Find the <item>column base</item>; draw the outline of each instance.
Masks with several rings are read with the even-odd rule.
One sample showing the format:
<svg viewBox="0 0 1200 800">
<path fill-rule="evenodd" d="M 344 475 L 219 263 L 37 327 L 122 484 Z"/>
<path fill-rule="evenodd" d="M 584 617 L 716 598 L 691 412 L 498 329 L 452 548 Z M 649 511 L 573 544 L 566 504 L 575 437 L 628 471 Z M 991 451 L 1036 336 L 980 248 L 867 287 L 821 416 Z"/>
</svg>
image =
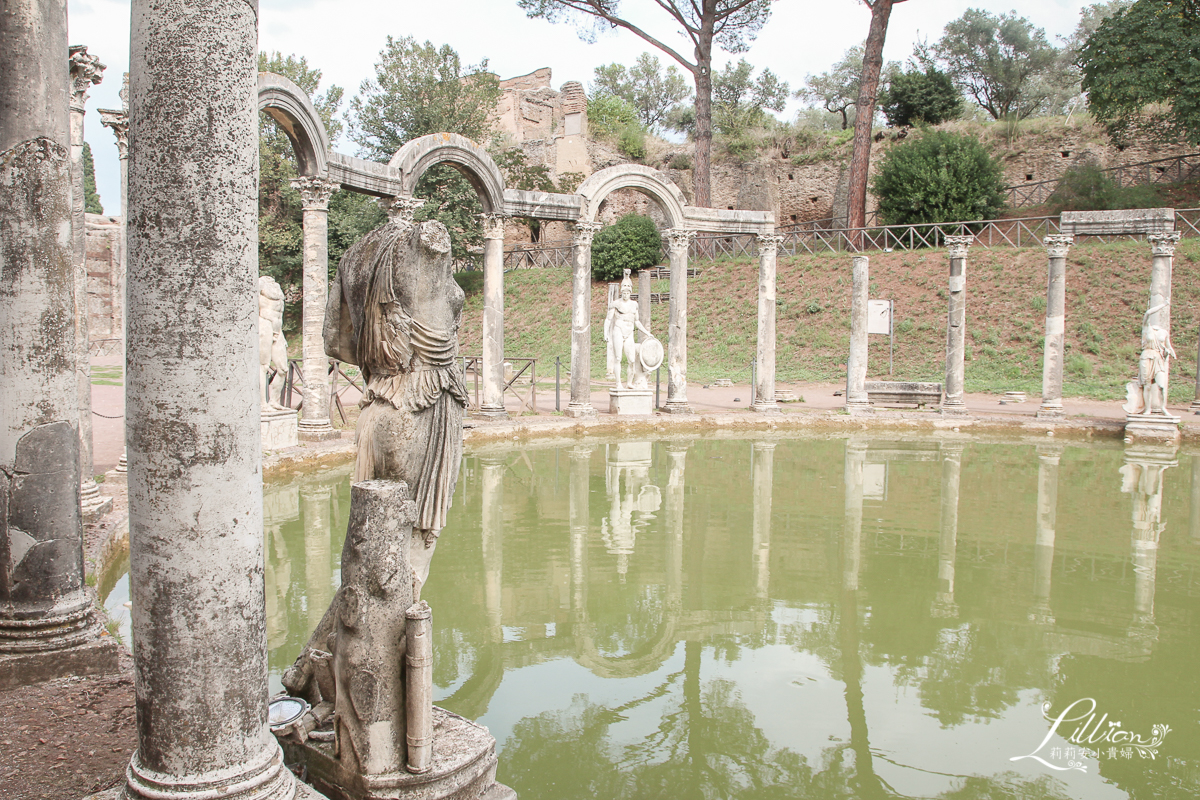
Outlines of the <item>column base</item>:
<svg viewBox="0 0 1200 800">
<path fill-rule="evenodd" d="M 70 676 L 96 675 L 120 672 L 120 645 L 113 637 L 101 636 L 100 626 L 93 625 L 92 629 L 86 632 L 88 638 L 72 646 L 49 650 L 18 653 L 0 653 L 0 690 L 6 690 L 35 683 L 39 683 Z"/>
<path fill-rule="evenodd" d="M 663 408 L 661 409 L 663 413 L 675 415 L 690 415 L 695 413 L 686 400 L 668 400 Z"/>
<path fill-rule="evenodd" d="M 95 480 L 90 478 L 81 484 L 80 493 L 81 510 L 84 522 L 94 522 L 98 520 L 112 509 L 113 501 L 111 497 L 101 495 L 99 487 Z"/>
<path fill-rule="evenodd" d="M 115 467 L 104 474 L 106 483 L 113 483 L 126 484 L 128 473 L 127 453 L 124 448 L 117 464 Z"/>
<path fill-rule="evenodd" d="M 767 402 L 760 402 L 756 400 L 749 409 L 754 412 L 766 414 L 781 414 L 782 412 L 779 406 L 774 400 Z"/>
<path fill-rule="evenodd" d="M 941 406 L 940 411 L 943 415 L 952 416 L 964 416 L 968 413 L 965 405 L 962 401 L 955 403 L 945 403 Z"/>
<path fill-rule="evenodd" d="M 1051 420 L 1058 419 L 1063 419 L 1065 416 L 1065 411 L 1060 404 L 1055 406 L 1043 406 L 1039 408 L 1035 415 L 1036 419 L 1047 419 Z"/>
<path fill-rule="evenodd" d="M 300 441 L 320 442 L 340 438 L 341 432 L 333 428 L 329 420 L 305 420 L 301 419 L 298 423 L 297 434 Z"/>
<path fill-rule="evenodd" d="M 859 416 L 873 413 L 873 407 L 867 399 L 860 400 L 848 400 L 844 406 L 844 410 L 852 416 Z"/>
<path fill-rule="evenodd" d="M 1179 426 L 1181 418 L 1167 414 L 1144 414 L 1134 415 L 1127 415 L 1125 430 L 1126 442 L 1144 442 L 1176 444 L 1180 441 L 1181 435 Z"/>
<path fill-rule="evenodd" d="M 126 772 L 125 797 L 129 800 L 160 800 L 166 796 L 174 800 L 207 800 L 218 797 L 224 800 L 295 800 L 299 795 L 295 776 L 284 764 L 283 753 L 277 742 L 272 741 L 269 749 L 234 775 L 231 770 L 218 775 L 191 775 L 179 776 L 159 774 L 141 765 L 136 751 Z"/>
<path fill-rule="evenodd" d="M 498 419 L 504 419 L 510 416 L 503 406 L 483 404 L 474 416 Z"/>
<path fill-rule="evenodd" d="M 593 418 L 597 416 L 595 408 L 589 403 L 569 403 L 567 407 L 563 412 L 565 416 L 575 418 Z"/>
</svg>

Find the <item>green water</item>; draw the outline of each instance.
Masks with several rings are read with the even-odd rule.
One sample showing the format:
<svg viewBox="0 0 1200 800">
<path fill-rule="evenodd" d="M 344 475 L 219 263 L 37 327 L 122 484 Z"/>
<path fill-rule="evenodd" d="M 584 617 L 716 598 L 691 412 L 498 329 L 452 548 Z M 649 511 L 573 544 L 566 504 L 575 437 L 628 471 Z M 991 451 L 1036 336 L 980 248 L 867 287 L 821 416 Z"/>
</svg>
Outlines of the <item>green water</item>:
<svg viewBox="0 0 1200 800">
<path fill-rule="evenodd" d="M 436 701 L 488 726 L 500 745 L 499 777 L 525 800 L 577 798 L 1194 797 L 1200 793 L 1200 465 L 1191 455 L 1094 446 L 805 439 L 769 442 L 714 440 L 605 444 L 559 449 L 522 449 L 465 458 L 451 523 L 442 535 L 424 595 L 434 609 Z M 349 502 L 348 468 L 266 488 L 267 604 L 273 688 L 334 595 Z M 1091 699 L 1101 731 L 1125 731 L 1152 742 L 1154 725 L 1170 727 L 1153 754 L 1112 741 L 1091 745 L 1095 758 L 1067 739 L 1086 719 L 1063 723 L 1040 749 L 1053 724 L 1042 715 L 1083 711 Z"/>
</svg>

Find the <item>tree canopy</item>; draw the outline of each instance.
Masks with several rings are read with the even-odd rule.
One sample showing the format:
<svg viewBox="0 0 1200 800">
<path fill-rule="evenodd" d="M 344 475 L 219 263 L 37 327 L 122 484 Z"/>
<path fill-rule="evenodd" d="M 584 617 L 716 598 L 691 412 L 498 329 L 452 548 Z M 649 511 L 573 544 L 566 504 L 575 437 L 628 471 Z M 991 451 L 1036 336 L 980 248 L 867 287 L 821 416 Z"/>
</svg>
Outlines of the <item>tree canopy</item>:
<svg viewBox="0 0 1200 800">
<path fill-rule="evenodd" d="M 890 149 L 884 157 L 872 182 L 872 190 L 879 199 L 879 212 L 885 224 L 916 224 L 990 219 L 1004 204 L 1002 167 L 975 137 L 936 130 L 929 130 Z"/>
<path fill-rule="evenodd" d="M 850 113 L 857 101 L 863 71 L 864 45 L 855 45 L 848 49 L 839 61 L 834 64 L 828 72 L 807 76 L 805 88 L 798 90 L 796 95 L 799 99 L 818 104 L 828 112 L 841 114 L 842 126 L 843 131 L 849 127 Z"/>
<path fill-rule="evenodd" d="M 613 96 L 625 101 L 633 109 L 640 124 L 650 130 L 661 130 L 671 109 L 680 103 L 691 99 L 692 92 L 683 76 L 675 66 L 669 64 L 664 71 L 657 57 L 649 53 L 642 53 L 631 69 L 616 63 L 595 67 L 594 80 L 589 88 L 592 100 L 604 95 Z"/>
<path fill-rule="evenodd" d="M 1081 50 L 1082 82 L 1092 114 L 1119 141 L 1140 131 L 1165 140 L 1184 140 L 1194 144 L 1200 143 L 1200 5 L 1194 0 L 1139 0 L 1128 8 L 1102 21 Z"/>
<path fill-rule="evenodd" d="M 910 126 L 923 123 L 933 125 L 956 117 L 962 109 L 962 97 L 948 75 L 931 65 L 922 70 L 915 68 L 892 75 L 880 99 L 881 109 L 890 126 Z"/>
</svg>

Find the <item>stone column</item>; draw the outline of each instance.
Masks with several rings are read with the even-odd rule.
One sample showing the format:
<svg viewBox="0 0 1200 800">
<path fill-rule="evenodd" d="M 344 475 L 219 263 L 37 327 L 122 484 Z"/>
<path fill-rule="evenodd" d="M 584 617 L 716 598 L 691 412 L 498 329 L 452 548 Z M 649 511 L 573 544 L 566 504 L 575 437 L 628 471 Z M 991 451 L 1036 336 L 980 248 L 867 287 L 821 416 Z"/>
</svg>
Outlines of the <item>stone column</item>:
<svg viewBox="0 0 1200 800">
<path fill-rule="evenodd" d="M 753 507 L 752 540 L 752 567 L 755 577 L 756 597 L 763 602 L 769 598 L 771 530 L 773 475 L 773 458 L 776 442 L 757 441 L 752 443 L 752 489 Z"/>
<path fill-rule="evenodd" d="M 1037 414 L 1038 418 L 1060 418 L 1064 416 L 1062 400 L 1063 386 L 1063 369 L 1065 354 L 1065 285 L 1066 257 L 1073 240 L 1071 235 L 1050 235 L 1044 241 L 1048 255 L 1048 281 L 1045 328 L 1042 402 Z"/>
<path fill-rule="evenodd" d="M 128 89 L 129 75 L 125 72 L 121 92 L 122 110 L 99 109 L 101 123 L 113 131 L 119 151 L 121 204 L 120 251 L 116 286 L 113 290 L 113 304 L 119 311 L 114 320 L 115 329 L 120 331 L 121 340 L 122 366 L 124 370 L 127 339 L 125 320 L 127 305 L 127 227 L 128 205 L 128 155 L 129 151 L 128 132 Z M 123 480 L 127 472 L 127 455 L 124 447 L 118 462 L 112 474 Z"/>
<path fill-rule="evenodd" d="M 1037 525 L 1034 552 L 1034 602 L 1028 619 L 1038 625 L 1052 625 L 1055 621 L 1050 604 L 1053 562 L 1055 549 L 1058 470 L 1061 455 L 1064 449 L 1062 445 L 1038 445 L 1037 450 L 1039 462 L 1038 476 Z"/>
<path fill-rule="evenodd" d="M 506 217 L 499 214 L 483 214 L 484 258 L 484 301 L 482 331 L 482 356 L 483 390 L 479 414 L 494 417 L 508 417 L 504 403 L 504 285 L 503 260 L 504 232 Z"/>
<path fill-rule="evenodd" d="M 691 240 L 695 237 L 695 231 L 675 228 L 664 232 L 670 255 L 670 289 L 668 363 L 668 396 L 663 410 L 667 413 L 678 414 L 692 414 L 686 395 L 687 347 L 687 277 L 688 255 Z"/>
<path fill-rule="evenodd" d="M 328 206 L 332 193 L 338 190 L 339 184 L 319 177 L 303 176 L 290 183 L 302 196 L 303 255 L 302 350 L 302 369 L 304 380 L 303 402 L 298 427 L 298 439 L 319 442 L 341 436 L 331 425 L 329 413 L 330 392 L 329 385 L 329 359 L 324 350 L 323 331 L 329 286 L 328 261 Z"/>
<path fill-rule="evenodd" d="M 938 587 L 930 615 L 937 618 L 953 618 L 958 616 L 958 608 L 955 599 L 955 572 L 958 505 L 963 444 L 944 442 L 941 447 L 942 453 L 942 472 L 940 529 L 938 559 Z"/>
<path fill-rule="evenodd" d="M 85 521 L 97 519 L 112 508 L 112 498 L 101 495 L 93 473 L 93 448 L 90 365 L 89 306 L 87 282 L 84 180 L 82 159 L 84 143 L 84 119 L 90 86 L 101 83 L 104 66 L 97 57 L 88 54 L 86 46 L 77 45 L 69 47 L 69 66 L 71 78 L 70 120 L 72 185 L 72 249 L 75 268 L 75 327 L 77 388 L 79 409 L 79 451 L 81 484 L 80 501 Z"/>
<path fill-rule="evenodd" d="M 776 288 L 777 254 L 784 236 L 775 234 L 761 234 L 757 236 L 759 255 L 757 365 L 755 395 L 752 410 L 767 413 L 779 413 L 780 409 L 775 400 L 776 328 Z"/>
<path fill-rule="evenodd" d="M 866 458 L 867 444 L 864 440 L 848 439 L 845 443 L 844 468 L 844 525 L 842 545 L 843 554 L 842 563 L 842 589 L 855 592 L 859 587 L 859 581 L 861 565 L 861 533 L 864 483 L 864 467 Z"/>
<path fill-rule="evenodd" d="M 638 281 L 638 306 L 639 320 L 647 330 L 651 330 L 651 306 L 652 284 L 650 268 L 641 270 L 637 273 Z M 635 329 L 635 334 L 639 343 L 645 339 L 644 334 Z"/>
<path fill-rule="evenodd" d="M 570 460 L 568 497 L 569 507 L 569 524 L 571 547 L 571 603 L 573 623 L 581 625 L 587 622 L 587 545 L 589 526 L 590 460 L 594 448 L 584 445 L 572 447 L 568 454 Z M 579 635 L 577 630 L 573 635 Z"/>
<path fill-rule="evenodd" d="M 1177 231 L 1164 234 L 1152 234 L 1147 236 L 1153 256 L 1148 314 L 1143 320 L 1142 351 L 1155 346 L 1145 337 L 1149 328 L 1165 333 L 1168 344 L 1170 336 L 1173 253 L 1181 237 Z M 1153 392 L 1143 391 L 1143 399 L 1148 393 L 1152 397 L 1146 400 L 1141 415 L 1127 412 L 1125 432 L 1127 441 L 1147 440 L 1170 444 L 1178 443 L 1180 437 L 1179 418 L 1168 411 L 1170 357 L 1164 358 L 1162 371 L 1151 376 L 1162 392 L 1162 409 L 1153 409 Z M 1145 365 L 1144 361 L 1139 367 L 1139 377 Z M 1139 387 L 1136 380 L 1133 385 Z"/>
<path fill-rule="evenodd" d="M 489 629 L 499 642 L 502 637 L 502 603 L 503 529 L 504 520 L 503 505 L 503 480 L 506 464 L 502 456 L 480 456 L 478 464 L 481 474 L 481 524 L 482 552 L 485 578 L 484 593 Z"/>
<path fill-rule="evenodd" d="M 70 243 L 72 182 L 68 112 L 69 78 L 61 57 L 67 50 L 67 14 L 64 0 L 12 0 L 0 12 L 0 152 L 0 376 L 0 596 L 0 686 L 59 675 L 60 670 L 33 672 L 56 663 L 77 674 L 104 666 L 88 651 L 99 632 L 85 585 L 81 519 L 75 325 L 75 266 Z"/>
<path fill-rule="evenodd" d="M 258 383 L 257 296 L 257 6 L 240 0 L 133 0 L 131 11 L 127 428 L 132 625 L 139 747 L 126 774 L 128 798 L 223 798 L 227 800 L 291 800 L 296 784 L 267 725 L 268 688 L 264 596 L 263 511 Z"/>
<path fill-rule="evenodd" d="M 572 333 L 571 340 L 571 396 L 565 415 L 571 417 L 594 417 L 596 412 L 590 401 L 591 381 L 591 283 L 590 250 L 593 237 L 603 226 L 598 223 L 575 222 L 572 255 L 573 275 Z"/>
<path fill-rule="evenodd" d="M 947 236 L 946 241 L 950 260 L 948 325 L 946 359 L 944 399 L 941 412 L 948 414 L 966 414 L 964 395 L 965 375 L 965 359 L 966 263 L 968 247 L 975 240 L 972 235 L 960 236 Z"/>
<path fill-rule="evenodd" d="M 868 356 L 868 307 L 869 285 L 869 258 L 859 255 L 852 258 L 852 284 L 850 344 L 847 362 L 847 381 L 845 395 L 845 408 L 851 413 L 867 411 L 870 407 L 865 385 Z"/>
</svg>

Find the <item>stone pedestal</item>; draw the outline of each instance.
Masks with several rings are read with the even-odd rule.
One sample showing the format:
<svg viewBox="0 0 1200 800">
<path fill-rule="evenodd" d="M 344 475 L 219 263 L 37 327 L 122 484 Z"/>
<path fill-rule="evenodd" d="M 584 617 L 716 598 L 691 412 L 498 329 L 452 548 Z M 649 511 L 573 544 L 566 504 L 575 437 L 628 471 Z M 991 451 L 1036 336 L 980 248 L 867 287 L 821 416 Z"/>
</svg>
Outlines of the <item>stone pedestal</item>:
<svg viewBox="0 0 1200 800">
<path fill-rule="evenodd" d="M 1125 431 L 1125 438 L 1133 442 L 1143 442 L 1177 444 L 1181 437 L 1179 425 L 1181 421 L 1179 417 L 1166 414 L 1132 414 L 1127 416 Z"/>
<path fill-rule="evenodd" d="M 287 763 L 301 765 L 307 772 L 308 779 L 317 790 L 332 800 L 487 800 L 516 800 L 515 791 L 495 781 L 497 761 L 494 739 L 483 726 L 434 706 L 434 738 L 432 768 L 427 772 L 416 774 L 405 771 L 382 775 L 362 776 L 345 772 L 334 753 L 335 743 L 310 740 L 300 743 L 291 738 L 281 739 Z"/>
<path fill-rule="evenodd" d="M 329 421 L 312 421 L 300 419 L 297 425 L 297 438 L 301 441 L 315 442 L 333 440 L 341 437 L 341 431 L 333 428 Z M 264 449 L 274 449 L 267 446 L 264 436 Z"/>
<path fill-rule="evenodd" d="M 610 401 L 610 413 L 620 416 L 650 416 L 653 412 L 653 394 L 652 390 L 625 389 L 621 390 L 611 389 L 609 393 Z"/>
<path fill-rule="evenodd" d="M 298 446 L 298 436 L 299 428 L 297 411 L 288 410 L 271 410 L 263 409 L 261 413 L 262 450 L 278 450 Z"/>
</svg>

